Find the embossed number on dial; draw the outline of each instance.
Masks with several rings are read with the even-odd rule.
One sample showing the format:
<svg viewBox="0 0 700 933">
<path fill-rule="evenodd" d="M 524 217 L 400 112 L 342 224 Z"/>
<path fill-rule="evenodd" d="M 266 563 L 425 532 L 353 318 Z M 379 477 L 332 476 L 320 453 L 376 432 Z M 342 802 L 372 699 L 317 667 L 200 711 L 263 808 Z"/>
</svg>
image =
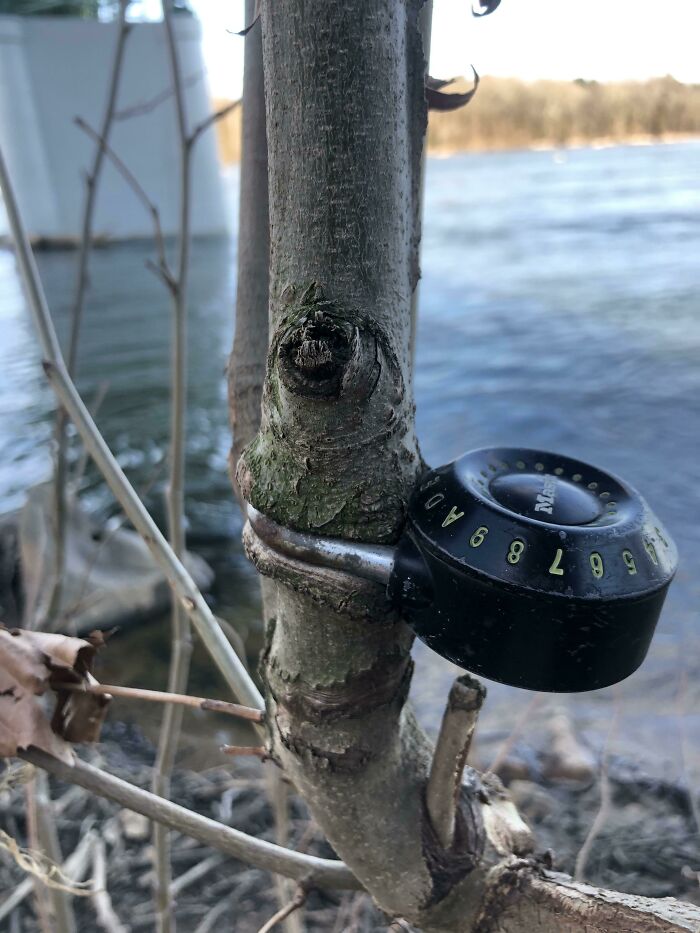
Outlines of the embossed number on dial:
<svg viewBox="0 0 700 933">
<path fill-rule="evenodd" d="M 474 532 L 470 538 L 469 543 L 471 547 L 476 548 L 482 544 L 489 531 L 488 527 L 484 526 L 479 526 Z"/>
<path fill-rule="evenodd" d="M 549 573 L 555 575 L 559 576 L 564 575 L 564 569 L 560 566 L 560 562 L 562 558 L 563 554 L 563 550 L 561 548 L 557 548 L 556 552 L 555 557 L 549 569 Z"/>
<path fill-rule="evenodd" d="M 646 551 L 649 557 L 653 564 L 658 565 L 658 559 L 657 555 L 656 550 L 653 543 L 648 540 L 644 540 L 644 546 Z"/>
<path fill-rule="evenodd" d="M 602 556 L 597 552 L 591 552 L 589 559 L 592 573 L 595 578 L 599 579 L 603 577 L 604 573 L 604 566 Z"/>
</svg>

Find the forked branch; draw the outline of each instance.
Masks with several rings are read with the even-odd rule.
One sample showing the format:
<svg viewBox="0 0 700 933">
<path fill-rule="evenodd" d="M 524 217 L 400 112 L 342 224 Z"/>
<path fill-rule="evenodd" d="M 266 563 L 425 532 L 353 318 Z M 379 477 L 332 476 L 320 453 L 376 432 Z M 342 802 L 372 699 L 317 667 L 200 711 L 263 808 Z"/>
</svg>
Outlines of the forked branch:
<svg viewBox="0 0 700 933">
<path fill-rule="evenodd" d="M 153 224 L 154 238 L 158 255 L 158 264 L 153 267 L 157 273 L 163 280 L 172 294 L 174 286 L 174 279 L 168 264 L 165 248 L 165 241 L 160 220 L 160 215 L 157 207 L 147 194 L 138 180 L 128 167 L 103 136 L 102 136 L 81 117 L 76 117 L 74 123 L 99 145 L 150 216 Z"/>
<path fill-rule="evenodd" d="M 312 856 L 283 848 L 224 825 L 157 796 L 79 760 L 70 765 L 43 751 L 33 747 L 20 753 L 20 758 L 45 770 L 61 780 L 76 785 L 193 838 L 219 851 L 257 867 L 301 881 L 306 885 L 319 888 L 360 889 L 359 882 L 342 862 Z"/>
</svg>

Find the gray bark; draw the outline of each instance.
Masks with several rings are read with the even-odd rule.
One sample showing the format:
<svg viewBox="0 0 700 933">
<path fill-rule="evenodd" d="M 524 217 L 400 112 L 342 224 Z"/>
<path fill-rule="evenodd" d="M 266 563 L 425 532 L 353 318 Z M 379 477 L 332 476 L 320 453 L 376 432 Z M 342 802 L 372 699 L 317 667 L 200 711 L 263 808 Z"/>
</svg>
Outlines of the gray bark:
<svg viewBox="0 0 700 933">
<path fill-rule="evenodd" d="M 268 341 L 269 224 L 267 170 L 267 147 L 261 41 L 261 27 L 258 22 L 245 38 L 240 191 L 235 340 L 229 364 L 228 385 L 233 444 L 231 454 L 231 471 L 235 481 L 235 468 L 243 448 L 252 440 L 260 425 L 260 409 Z M 255 0 L 246 0 L 246 23 L 252 22 L 255 14 Z"/>
<path fill-rule="evenodd" d="M 230 456 L 231 475 L 240 501 L 235 477 L 238 460 L 245 446 L 254 438 L 260 423 L 261 400 L 268 343 L 269 226 L 267 164 L 267 147 L 261 31 L 261 25 L 258 21 L 245 37 L 242 118 L 241 160 L 235 339 L 228 370 L 229 407 L 233 439 Z M 286 845 L 288 832 L 287 787 L 278 773 L 271 773 L 267 787 L 274 811 L 277 844 Z M 260 577 L 264 619 L 270 615 L 275 594 L 270 582 Z M 294 894 L 285 878 L 278 875 L 275 879 L 280 904 L 285 905 Z M 283 921 L 283 928 L 289 933 L 299 933 L 302 924 L 297 913 Z M 256 15 L 256 0 L 245 0 L 245 23 L 252 23 Z"/>
<path fill-rule="evenodd" d="M 244 498 L 283 526 L 350 539 L 392 543 L 401 531 L 406 500 L 423 467 L 415 435 L 410 370 L 411 299 L 417 280 L 419 159 L 425 124 L 422 51 L 418 30 L 419 1 L 349 0 L 339 5 L 320 0 L 263 0 L 262 15 L 268 137 L 271 238 L 270 298 L 271 332 L 260 432 L 241 457 L 237 476 Z M 309 566 L 268 549 L 248 525 L 244 537 L 247 552 L 260 571 L 276 583 L 275 616 L 269 621 L 264 662 L 270 750 L 307 802 L 336 851 L 386 912 L 407 918 L 425 931 L 581 932 L 601 929 L 650 931 L 691 929 L 662 914 L 700 918 L 700 911 L 685 905 L 656 908 L 643 901 L 549 879 L 530 853 L 530 836 L 499 783 L 466 769 L 450 847 L 441 846 L 424 804 L 432 750 L 405 701 L 412 672 L 410 631 L 388 607 L 381 587 L 339 572 Z"/>
<path fill-rule="evenodd" d="M 417 47 L 414 5 L 376 4 L 283 4 L 263 9 L 263 39 L 267 96 L 271 239 L 271 345 L 262 431 L 248 451 L 238 479 L 255 506 L 284 525 L 369 540 L 394 541 L 403 522 L 405 498 L 421 465 L 413 432 L 408 353 L 411 296 L 417 279 L 417 158 L 423 133 L 422 59 L 405 53 L 408 39 Z M 407 61 L 411 63 L 410 86 L 407 79 Z"/>
</svg>

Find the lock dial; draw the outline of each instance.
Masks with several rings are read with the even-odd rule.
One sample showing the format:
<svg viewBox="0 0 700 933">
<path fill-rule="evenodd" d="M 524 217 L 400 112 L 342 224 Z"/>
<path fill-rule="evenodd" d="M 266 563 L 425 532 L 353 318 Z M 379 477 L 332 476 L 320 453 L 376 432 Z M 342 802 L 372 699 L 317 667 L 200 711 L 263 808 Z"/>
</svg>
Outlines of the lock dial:
<svg viewBox="0 0 700 933">
<path fill-rule="evenodd" d="M 551 453 L 515 448 L 475 450 L 423 477 L 410 502 L 407 530 L 398 548 L 389 587 L 390 594 L 418 634 L 431 647 L 460 666 L 495 680 L 542 691 L 581 691 L 609 685 L 631 674 L 644 659 L 678 558 L 670 536 L 634 488 L 589 464 Z"/>
</svg>

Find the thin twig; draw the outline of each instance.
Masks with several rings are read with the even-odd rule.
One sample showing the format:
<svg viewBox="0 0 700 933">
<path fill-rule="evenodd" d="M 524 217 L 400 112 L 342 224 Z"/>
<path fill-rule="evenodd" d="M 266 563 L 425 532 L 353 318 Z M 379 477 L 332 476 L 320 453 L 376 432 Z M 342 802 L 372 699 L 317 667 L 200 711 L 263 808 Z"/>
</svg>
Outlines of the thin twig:
<svg viewBox="0 0 700 933">
<path fill-rule="evenodd" d="M 173 96 L 173 86 L 169 86 L 149 99 L 117 111 L 114 116 L 115 121 L 121 121 L 151 113 L 155 109 Z M 204 78 L 205 72 L 201 70 L 184 79 L 182 83 L 182 87 L 189 87 L 193 86 Z"/>
<path fill-rule="evenodd" d="M 261 0 L 254 0 L 254 8 L 252 17 L 246 16 L 247 25 L 240 31 L 227 30 L 230 34 L 242 37 L 246 37 L 260 19 L 261 13 Z M 248 12 L 248 8 L 246 5 L 246 15 Z"/>
<path fill-rule="evenodd" d="M 151 217 L 154 230 L 154 238 L 158 255 L 158 264 L 150 262 L 150 266 L 164 282 L 172 292 L 174 281 L 167 260 L 164 235 L 162 229 L 159 210 L 132 172 L 107 141 L 82 118 L 76 116 L 75 123 L 79 128 L 96 141 L 140 202 Z"/>
<path fill-rule="evenodd" d="M 608 821 L 612 805 L 612 792 L 609 774 L 609 751 L 618 727 L 620 710 L 619 705 L 619 692 L 615 688 L 614 695 L 614 703 L 615 711 L 608 732 L 605 743 L 601 762 L 600 785 L 600 806 L 576 859 L 574 874 L 574 881 L 580 882 L 584 880 L 588 862 L 593 845 L 601 831 Z"/>
<path fill-rule="evenodd" d="M 31 846 L 50 864 L 58 870 L 63 861 L 56 825 L 53 814 L 47 774 L 38 772 L 28 787 L 33 788 L 28 797 L 28 815 L 35 811 L 29 821 Z M 49 874 L 44 877 L 38 874 L 34 885 L 38 903 L 44 900 L 38 889 L 43 889 L 50 910 L 51 922 L 47 929 L 47 933 L 76 933 L 77 929 L 72 903 L 62 878 L 52 879 Z"/>
<path fill-rule="evenodd" d="M 352 895 L 348 894 L 343 894 L 336 914 L 335 921 L 331 933 L 342 933 L 346 928 L 345 921 L 350 909 L 352 901 Z"/>
<path fill-rule="evenodd" d="M 448 849 L 452 844 L 463 773 L 478 715 L 486 695 L 486 690 L 479 681 L 466 674 L 456 679 L 450 691 L 433 757 L 426 793 L 426 804 L 433 828 L 443 848 Z"/>
<path fill-rule="evenodd" d="M 295 850 L 301 852 L 305 852 L 311 843 L 318 834 L 318 829 L 313 819 L 310 818 L 304 831 L 297 843 L 294 846 Z"/>
<path fill-rule="evenodd" d="M 94 891 L 92 895 L 92 900 L 100 927 L 108 933 L 128 933 L 128 928 L 122 924 L 113 907 L 107 887 L 107 869 L 106 848 L 104 840 L 100 836 L 96 836 L 93 845 L 93 883 Z"/>
<path fill-rule="evenodd" d="M 91 554 L 84 571 L 76 597 L 71 604 L 62 610 L 60 618 L 62 623 L 67 626 L 73 622 L 72 617 L 85 610 L 93 603 L 99 602 L 101 595 L 99 591 L 90 595 L 87 591 L 91 575 L 99 560 L 104 550 L 121 530 L 126 522 L 125 516 L 121 515 L 108 530 L 106 534 L 102 534 Z M 153 470 L 149 479 L 138 491 L 139 497 L 144 500 L 157 480 L 162 468 L 162 464 L 158 464 Z M 83 455 L 88 456 L 85 449 Z"/>
<path fill-rule="evenodd" d="M 228 103 L 212 113 L 206 118 L 198 124 L 197 124 L 189 137 L 188 141 L 189 145 L 194 145 L 201 135 L 208 129 L 217 122 L 222 119 L 235 109 L 241 105 L 240 99 Z"/>
<path fill-rule="evenodd" d="M 87 194 L 83 214 L 75 298 L 72 316 L 69 348 L 67 364 L 69 374 L 74 377 L 76 368 L 79 337 L 87 282 L 88 264 L 92 246 L 94 213 L 99 176 L 103 165 L 105 152 L 103 145 L 98 145 L 94 153 L 92 166 L 86 177 Z M 116 48 L 108 88 L 107 101 L 98 138 L 107 143 L 114 118 L 126 43 L 131 27 L 125 18 L 129 0 L 119 0 L 119 29 Z"/>
<path fill-rule="evenodd" d="M 186 445 L 185 428 L 187 386 L 187 304 L 190 240 L 191 160 L 192 143 L 188 133 L 184 93 L 180 63 L 172 17 L 171 0 L 162 0 L 163 22 L 176 112 L 180 166 L 180 203 L 178 259 L 172 290 L 172 338 L 170 400 L 171 407 L 169 477 L 166 499 L 169 542 L 176 556 L 182 561 L 185 550 L 184 490 Z M 173 906 L 171 893 L 172 873 L 168 833 L 160 823 L 153 826 L 156 924 L 159 933 L 170 933 L 174 928 Z M 169 704 L 164 711 L 152 781 L 152 792 L 164 797 L 169 796 L 171 776 L 180 735 L 182 708 Z M 185 693 L 187 686 L 192 648 L 190 623 L 180 604 L 173 600 L 171 617 L 171 653 L 167 686 L 170 693 Z"/>
<path fill-rule="evenodd" d="M 283 921 L 304 904 L 308 896 L 306 888 L 299 888 L 293 899 L 288 904 L 283 907 L 260 928 L 259 933 L 268 933 L 279 923 Z"/>
<path fill-rule="evenodd" d="M 485 771 L 490 772 L 497 773 L 503 765 L 521 734 L 524 727 L 540 705 L 544 702 L 545 695 L 540 693 L 535 693 L 523 709 L 514 726 L 511 732 L 504 742 L 499 747 L 489 767 Z"/>
<path fill-rule="evenodd" d="M 237 654 L 245 663 L 245 642 L 240 633 L 236 630 L 232 624 L 222 617 L 217 616 L 217 621 L 223 631 L 233 646 Z"/>
<path fill-rule="evenodd" d="M 225 744 L 220 747 L 220 751 L 224 754 L 231 756 L 243 756 L 258 757 L 265 760 L 268 756 L 267 750 L 261 746 L 242 746 Z"/>
<path fill-rule="evenodd" d="M 201 879 L 213 869 L 222 863 L 222 858 L 220 854 L 215 854 L 194 864 L 191 868 L 181 874 L 172 882 L 171 889 L 172 896 L 176 898 L 188 887 Z"/>
<path fill-rule="evenodd" d="M 28 841 L 30 848 L 35 851 L 41 851 L 41 845 L 39 837 L 37 815 L 39 810 L 36 799 L 36 779 L 36 775 L 26 784 L 24 791 Z M 34 903 L 38 923 L 41 933 L 52 933 L 51 912 L 48 896 L 48 889 L 41 882 L 35 873 L 31 880 L 34 893 Z"/>
<path fill-rule="evenodd" d="M 687 751 L 688 739 L 685 719 L 687 708 L 688 676 L 683 659 L 681 659 L 681 670 L 679 680 L 676 711 L 679 734 L 679 749 L 681 769 L 681 776 L 684 780 L 687 787 L 690 806 L 696 830 L 700 835 L 700 808 L 694 783 L 689 779 L 687 762 L 688 758 Z M 700 884 L 700 871 L 695 875 Z"/>
<path fill-rule="evenodd" d="M 105 798 L 195 839 L 219 851 L 257 867 L 307 882 L 313 888 L 361 889 L 361 885 L 342 862 L 298 853 L 226 826 L 172 802 L 159 797 L 79 760 L 68 764 L 39 749 L 33 747 L 18 753 L 18 757 L 47 771 L 63 781 L 81 786 L 92 793 Z"/>
<path fill-rule="evenodd" d="M 283 777 L 282 772 L 277 768 L 267 770 L 267 785 L 268 795 L 272 808 L 275 834 L 274 839 L 278 845 L 287 846 L 289 842 L 289 795 L 288 786 Z M 280 909 L 284 907 L 294 895 L 293 887 L 288 879 L 276 876 L 275 883 L 278 905 Z M 285 933 L 303 933 L 301 913 L 295 911 L 282 922 Z"/>
<path fill-rule="evenodd" d="M 80 485 L 87 467 L 89 456 L 87 451 L 83 445 L 78 461 L 73 472 L 71 479 L 71 484 L 73 488 L 77 489 Z M 110 385 L 109 381 L 105 380 L 99 384 L 93 400 L 90 406 L 90 411 L 93 419 L 96 419 L 99 412 L 109 390 Z"/>
<path fill-rule="evenodd" d="M 227 899 L 222 899 L 218 904 L 207 913 L 193 933 L 211 933 L 215 928 L 218 922 L 225 914 L 231 910 L 231 906 Z"/>
<path fill-rule="evenodd" d="M 88 267 L 93 241 L 93 226 L 98 184 L 104 160 L 104 149 L 100 145 L 94 152 L 92 165 L 86 177 L 86 197 L 83 212 L 74 301 L 72 311 L 67 366 L 69 375 L 74 378 L 76 370 L 79 340 L 88 281 Z M 54 484 L 54 534 L 55 546 L 52 588 L 47 604 L 46 616 L 49 620 L 55 615 L 60 605 L 65 556 L 65 522 L 67 467 L 66 459 L 67 455 L 66 411 L 60 407 L 56 417 L 56 454 Z M 125 19 L 129 0 L 119 0 L 119 28 L 113 62 L 108 84 L 107 99 L 99 135 L 106 143 L 112 126 L 117 100 L 127 38 L 131 28 Z"/>
<path fill-rule="evenodd" d="M 362 917 L 366 910 L 367 904 L 367 896 L 362 892 L 355 895 L 351 904 L 347 925 L 342 933 L 355 933 L 360 930 Z"/>
<path fill-rule="evenodd" d="M 161 703 L 169 703 L 209 711 L 223 713 L 257 723 L 263 722 L 264 715 L 260 710 L 220 700 L 146 689 L 103 684 L 52 683 L 52 689 L 112 696 L 130 699 Z"/>
<path fill-rule="evenodd" d="M 215 618 L 189 573 L 177 558 L 124 474 L 96 426 L 67 372 L 35 262 L 26 234 L 3 156 L 0 149 L 0 181 L 8 220 L 15 244 L 16 256 L 27 293 L 28 304 L 36 326 L 44 358 L 43 366 L 52 388 L 66 409 L 100 471 L 131 522 L 143 538 L 183 607 L 188 613 L 209 652 L 236 696 L 245 705 L 263 709 L 264 702 L 255 684 L 218 625 Z"/>
</svg>

